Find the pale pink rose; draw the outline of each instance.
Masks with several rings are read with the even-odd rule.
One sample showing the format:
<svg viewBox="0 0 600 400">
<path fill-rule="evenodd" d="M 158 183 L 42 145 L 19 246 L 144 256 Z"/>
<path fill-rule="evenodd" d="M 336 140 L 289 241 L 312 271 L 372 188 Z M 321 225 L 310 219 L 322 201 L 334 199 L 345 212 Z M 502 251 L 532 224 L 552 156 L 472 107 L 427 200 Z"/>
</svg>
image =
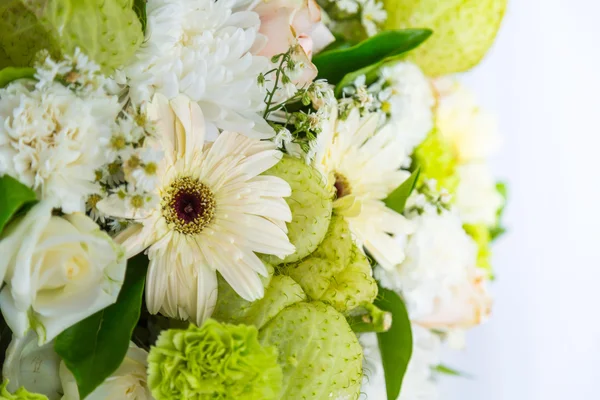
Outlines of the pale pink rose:
<svg viewBox="0 0 600 400">
<path fill-rule="evenodd" d="M 491 311 L 492 300 L 487 288 L 486 280 L 480 272 L 474 270 L 470 278 L 463 283 L 452 288 L 452 294 L 451 298 L 436 302 L 434 312 L 425 318 L 421 318 L 415 321 L 426 328 L 446 331 L 454 329 L 467 329 L 478 325 L 485 321 L 489 315 Z"/>
<path fill-rule="evenodd" d="M 336 39 L 321 21 L 321 10 L 315 0 L 265 0 L 256 5 L 253 10 L 259 14 L 261 21 L 260 33 L 268 39 L 264 48 L 258 54 L 269 57 L 286 52 L 292 45 L 299 44 L 302 50 L 294 57 L 295 61 L 304 63 L 305 67 L 302 76 L 298 78 L 296 83 L 300 84 L 311 82 L 317 76 L 317 71 L 311 60 L 314 53 L 318 52 Z"/>
</svg>

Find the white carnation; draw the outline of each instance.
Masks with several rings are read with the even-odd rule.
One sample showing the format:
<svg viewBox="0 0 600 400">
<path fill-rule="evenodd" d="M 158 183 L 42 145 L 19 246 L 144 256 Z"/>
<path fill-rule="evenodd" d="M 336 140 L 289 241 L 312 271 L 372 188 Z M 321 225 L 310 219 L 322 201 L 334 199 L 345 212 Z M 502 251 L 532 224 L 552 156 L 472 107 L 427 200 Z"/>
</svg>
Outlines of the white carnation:
<svg viewBox="0 0 600 400">
<path fill-rule="evenodd" d="M 150 101 L 153 93 L 161 93 L 171 100 L 181 93 L 198 102 L 207 121 L 220 129 L 234 131 L 258 138 L 273 137 L 274 131 L 258 113 L 264 106 L 264 89 L 257 84 L 258 75 L 267 71 L 269 67 L 269 59 L 253 55 L 263 44 L 263 37 L 258 34 L 260 23 L 259 15 L 252 11 L 235 11 L 236 0 L 150 0 L 147 4 L 147 23 L 146 40 L 136 55 L 136 59 L 125 71 L 131 88 L 130 95 L 134 102 Z"/>
<path fill-rule="evenodd" d="M 8 174 L 36 191 L 39 198 L 51 201 L 65 212 L 85 211 L 85 199 L 91 194 L 99 191 L 99 186 L 95 181 L 95 170 L 111 160 L 107 148 L 114 130 L 116 118 L 120 111 L 117 97 L 108 95 L 100 90 L 80 90 L 76 92 L 54 81 L 52 76 L 56 71 L 65 72 L 56 66 L 56 70 L 40 69 L 40 80 L 36 85 L 34 81 L 17 81 L 0 90 L 0 175 Z"/>
<path fill-rule="evenodd" d="M 381 75 L 387 85 L 388 97 L 382 101 L 383 108 L 390 116 L 389 123 L 406 144 L 407 155 L 411 153 L 414 147 L 421 143 L 434 126 L 433 115 L 434 97 L 430 82 L 417 65 L 409 62 L 400 62 L 381 69 Z"/>
<path fill-rule="evenodd" d="M 411 319 L 418 319 L 427 317 L 434 313 L 438 305 L 454 301 L 454 288 L 461 285 L 470 279 L 471 273 L 476 264 L 477 248 L 475 244 L 462 227 L 462 222 L 458 216 L 451 212 L 445 211 L 440 214 L 436 211 L 427 211 L 423 214 L 415 216 L 412 220 L 416 227 L 413 235 L 399 239 L 401 248 L 405 245 L 406 259 L 395 268 L 387 271 L 382 268 L 377 268 L 376 273 L 382 285 L 400 293 L 404 296 Z"/>
<path fill-rule="evenodd" d="M 402 389 L 398 400 L 434 400 L 439 397 L 438 388 L 433 379 L 432 369 L 440 363 L 441 341 L 439 337 L 427 329 L 412 323 L 413 345 L 413 352 L 402 383 Z M 364 368 L 365 374 L 361 391 L 365 393 L 367 399 L 386 399 L 385 379 L 381 361 L 381 357 L 375 333 L 368 333 L 360 336 L 360 341 L 364 349 Z"/>
<path fill-rule="evenodd" d="M 455 204 L 464 223 L 469 224 L 483 224 L 487 226 L 494 226 L 496 223 L 498 210 L 502 207 L 504 201 L 502 196 L 497 191 L 495 181 L 487 164 L 483 163 L 470 163 L 469 164 L 458 166 L 459 184 L 456 191 L 455 200 Z"/>
</svg>

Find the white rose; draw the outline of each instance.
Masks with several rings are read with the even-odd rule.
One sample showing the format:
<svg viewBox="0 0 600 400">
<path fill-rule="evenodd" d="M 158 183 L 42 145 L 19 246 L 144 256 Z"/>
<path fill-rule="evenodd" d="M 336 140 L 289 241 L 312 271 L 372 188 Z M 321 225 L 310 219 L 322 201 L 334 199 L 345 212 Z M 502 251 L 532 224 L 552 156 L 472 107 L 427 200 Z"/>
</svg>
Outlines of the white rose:
<svg viewBox="0 0 600 400">
<path fill-rule="evenodd" d="M 23 337 L 31 327 L 37 332 L 40 345 L 49 342 L 65 329 L 115 302 L 124 279 L 126 264 L 123 250 L 87 216 L 77 213 L 61 217 L 52 215 L 52 206 L 43 200 L 35 206 L 23 217 L 15 221 L 6 229 L 5 236 L 0 242 L 0 276 L 4 276 L 5 286 L 0 293 L 0 308 L 7 323 L 17 337 Z"/>
<path fill-rule="evenodd" d="M 147 352 L 131 343 L 125 358 L 117 370 L 90 394 L 86 398 L 86 400 L 104 400 L 108 399 L 131 400 L 152 400 L 153 398 L 147 384 Z M 64 393 L 62 400 L 80 400 L 76 380 L 63 362 L 60 366 L 60 376 Z"/>
<path fill-rule="evenodd" d="M 3 366 L 2 373 L 3 377 L 9 381 L 7 389 L 11 392 L 15 392 L 19 387 L 24 387 L 30 392 L 45 394 L 49 400 L 58 400 L 61 398 L 62 388 L 59 373 L 60 358 L 53 348 L 54 342 L 50 342 L 38 347 L 37 336 L 33 331 L 29 331 L 24 337 L 20 338 L 13 337 L 13 338 L 6 352 L 6 358 Z"/>
</svg>

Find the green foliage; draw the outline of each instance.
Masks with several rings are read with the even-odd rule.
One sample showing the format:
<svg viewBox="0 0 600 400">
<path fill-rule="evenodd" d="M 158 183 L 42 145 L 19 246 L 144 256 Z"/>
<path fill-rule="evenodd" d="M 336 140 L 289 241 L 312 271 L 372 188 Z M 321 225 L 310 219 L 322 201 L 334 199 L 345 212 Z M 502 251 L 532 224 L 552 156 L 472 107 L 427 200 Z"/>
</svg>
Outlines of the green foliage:
<svg viewBox="0 0 600 400">
<path fill-rule="evenodd" d="M 506 231 L 502 224 L 502 219 L 505 209 L 507 201 L 508 195 L 508 189 L 506 183 L 502 182 L 498 182 L 496 185 L 496 189 L 503 198 L 503 202 L 502 206 L 498 209 L 497 214 L 497 221 L 495 226 L 490 229 L 490 240 L 493 241 L 503 235 Z"/>
<path fill-rule="evenodd" d="M 425 26 L 433 30 L 434 34 L 425 44 L 408 55 L 408 59 L 417 63 L 429 76 L 439 76 L 464 71 L 476 65 L 485 55 L 493 43 L 503 17 L 506 8 L 507 0 L 384 0 L 383 2 L 388 14 L 386 29 L 407 29 Z"/>
<path fill-rule="evenodd" d="M 406 202 L 415 188 L 420 174 L 420 169 L 418 166 L 412 173 L 408 179 L 406 180 L 397 188 L 391 193 L 388 196 L 384 201 L 385 205 L 389 208 L 399 213 L 403 213 L 406 205 Z"/>
<path fill-rule="evenodd" d="M 485 270 L 490 277 L 493 276 L 493 272 L 491 262 L 491 247 L 490 249 L 491 240 L 490 229 L 486 226 L 482 224 L 472 225 L 466 224 L 468 225 L 464 225 L 464 229 L 475 242 L 478 247 L 477 262 L 477 266 Z"/>
<path fill-rule="evenodd" d="M 0 234 L 12 217 L 23 207 L 36 201 L 37 200 L 36 195 L 32 190 L 8 175 L 0 176 Z"/>
<path fill-rule="evenodd" d="M 259 340 L 265 345 L 275 345 L 279 351 L 278 363 L 283 367 L 283 388 L 280 399 L 288 400 L 321 399 L 358 399 L 362 377 L 362 349 L 355 335 L 343 316 L 331 307 L 319 302 L 313 303 L 295 303 L 281 312 L 260 331 Z"/>
<path fill-rule="evenodd" d="M 209 318 L 201 327 L 190 325 L 186 330 L 174 329 L 163 331 L 148 356 L 148 383 L 155 400 L 168 400 L 191 399 L 203 400 L 216 399 L 257 400 L 277 400 L 281 398 L 282 371 L 277 362 L 277 351 L 275 347 L 261 345 L 258 340 L 258 330 L 253 326 L 222 324 Z"/>
<path fill-rule="evenodd" d="M 288 263 L 297 261 L 309 255 L 316 249 L 323 239 L 327 231 L 332 212 L 333 194 L 327 187 L 326 182 L 318 171 L 300 159 L 285 155 L 280 162 L 269 170 L 265 174 L 279 177 L 288 182 L 292 190 L 291 196 L 285 199 L 292 212 L 292 221 L 287 223 L 289 240 L 297 247 L 295 253 L 287 256 L 282 260 L 274 256 L 264 256 L 265 261 L 273 265 L 277 265 L 283 262 Z"/>
<path fill-rule="evenodd" d="M 12 394 L 7 390 L 8 380 L 5 379 L 3 383 L 0 386 L 0 400 L 49 400 L 45 395 L 33 393 L 28 392 L 24 387 L 19 388 L 16 392 Z"/>
<path fill-rule="evenodd" d="M 413 154 L 413 161 L 416 166 L 420 168 L 420 182 L 431 179 L 435 179 L 438 184 L 438 190 L 445 188 L 451 193 L 455 193 L 459 180 L 457 172 L 457 155 L 451 144 L 447 142 L 436 128 L 429 133 L 427 137 L 415 150 Z"/>
<path fill-rule="evenodd" d="M 285 266 L 282 271 L 292 277 L 313 300 L 319 300 L 332 306 L 340 312 L 350 311 L 363 303 L 371 303 L 377 295 L 377 285 L 373 278 L 370 264 L 354 243 L 347 223 L 342 216 L 333 215 L 326 237 L 311 255 L 296 263 Z"/>
<path fill-rule="evenodd" d="M 35 73 L 35 69 L 26 67 L 7 67 L 0 70 L 0 89 L 6 86 L 13 81 L 18 79 L 27 78 L 33 78 Z"/>
<path fill-rule="evenodd" d="M 19 66 L 31 66 L 39 50 L 46 49 L 55 59 L 59 59 L 61 54 L 73 54 L 77 47 L 104 68 L 106 73 L 125 64 L 133 55 L 143 40 L 142 25 L 133 8 L 133 0 L 11 0 L 7 5 L 0 7 L 0 28 L 5 33 L 0 40 L 0 46 L 8 59 L 8 65 Z"/>
<path fill-rule="evenodd" d="M 380 296 L 376 299 L 375 304 L 379 309 L 392 313 L 392 324 L 391 329 L 386 332 L 381 333 L 377 333 L 377 337 L 380 350 L 386 383 L 387 399 L 394 400 L 398 398 L 402 386 L 402 382 L 409 362 L 412 354 L 412 334 L 411 325 L 405 305 L 399 295 L 388 289 L 380 288 L 379 291 Z"/>
<path fill-rule="evenodd" d="M 147 0 L 134 0 L 133 7 L 133 9 L 136 13 L 140 22 L 142 27 L 142 31 L 145 33 L 146 32 L 147 18 L 146 10 L 147 4 Z"/>
<path fill-rule="evenodd" d="M 470 375 L 469 375 L 465 373 L 449 367 L 442 364 L 439 364 L 433 368 L 434 371 L 440 374 L 457 377 L 470 378 Z"/>
<path fill-rule="evenodd" d="M 348 74 L 379 63 L 384 60 L 391 61 L 391 59 L 395 59 L 400 55 L 416 47 L 431 35 L 431 31 L 424 29 L 413 29 L 409 30 L 403 30 L 382 32 L 360 43 L 348 48 L 340 48 L 319 53 L 313 59 L 313 63 L 316 65 L 319 72 L 318 77 L 326 79 L 332 84 L 337 84 Z"/>
<path fill-rule="evenodd" d="M 139 319 L 148 260 L 145 256 L 141 255 L 129 260 L 124 283 L 115 304 L 108 307 L 63 331 L 55 340 L 55 349 L 76 379 L 81 399 L 85 398 L 120 366 L 128 350 L 133 330 Z"/>
</svg>

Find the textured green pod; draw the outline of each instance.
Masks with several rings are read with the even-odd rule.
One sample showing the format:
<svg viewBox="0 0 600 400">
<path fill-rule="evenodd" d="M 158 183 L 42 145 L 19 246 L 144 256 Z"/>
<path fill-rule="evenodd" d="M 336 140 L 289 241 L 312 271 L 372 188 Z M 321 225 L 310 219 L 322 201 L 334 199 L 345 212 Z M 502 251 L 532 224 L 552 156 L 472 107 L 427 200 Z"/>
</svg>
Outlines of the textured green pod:
<svg viewBox="0 0 600 400">
<path fill-rule="evenodd" d="M 217 320 L 229 323 L 253 325 L 260 329 L 262 327 L 272 319 L 282 310 L 289 306 L 298 302 L 306 300 L 306 296 L 299 285 L 290 277 L 282 275 L 272 277 L 266 284 L 265 294 L 263 298 L 253 302 L 249 302 L 241 298 L 227 283 L 219 274 L 218 287 L 218 302 L 212 317 Z"/>
<path fill-rule="evenodd" d="M 327 231 L 332 211 L 333 193 L 317 170 L 306 164 L 303 160 L 285 155 L 278 164 L 264 174 L 280 177 L 289 183 L 293 194 L 285 199 L 292 212 L 292 221 L 287 224 L 290 241 L 297 247 L 295 253 L 287 256 L 283 260 L 273 256 L 266 256 L 264 259 L 275 266 L 283 262 L 288 263 L 297 261 L 311 254 L 322 241 Z"/>
<path fill-rule="evenodd" d="M 279 362 L 283 370 L 283 389 L 281 398 L 285 400 L 359 399 L 362 376 L 362 365 L 363 359 L 362 348 L 343 315 L 331 307 L 319 302 L 314 303 L 298 303 L 287 308 L 259 332 L 259 341 L 264 345 L 275 345 L 279 352 Z"/>
<path fill-rule="evenodd" d="M 384 5 L 388 13 L 388 18 L 386 24 L 386 29 L 428 28 L 433 30 L 433 35 L 422 45 L 408 54 L 407 59 L 417 63 L 429 76 L 438 76 L 467 70 L 479 63 L 493 43 L 506 9 L 507 0 L 384 0 Z"/>
<path fill-rule="evenodd" d="M 133 55 L 143 40 L 142 26 L 133 8 L 133 0 L 9 0 L 8 4 L 0 7 L 0 27 L 3 33 L 0 44 L 8 60 L 3 61 L 9 65 L 22 66 L 31 65 L 37 52 L 42 49 L 48 49 L 55 59 L 61 54 L 73 54 L 76 48 L 80 48 L 82 52 L 100 65 L 108 72 L 125 64 Z"/>
<path fill-rule="evenodd" d="M 323 241 L 311 255 L 294 264 L 286 265 L 283 271 L 299 283 L 302 288 L 311 299 L 323 301 L 333 306 L 340 312 L 346 312 L 356 307 L 363 302 L 372 302 L 377 294 L 377 286 L 372 276 L 371 268 L 366 258 L 355 245 L 347 222 L 341 216 L 333 215 L 327 233 Z"/>
</svg>

